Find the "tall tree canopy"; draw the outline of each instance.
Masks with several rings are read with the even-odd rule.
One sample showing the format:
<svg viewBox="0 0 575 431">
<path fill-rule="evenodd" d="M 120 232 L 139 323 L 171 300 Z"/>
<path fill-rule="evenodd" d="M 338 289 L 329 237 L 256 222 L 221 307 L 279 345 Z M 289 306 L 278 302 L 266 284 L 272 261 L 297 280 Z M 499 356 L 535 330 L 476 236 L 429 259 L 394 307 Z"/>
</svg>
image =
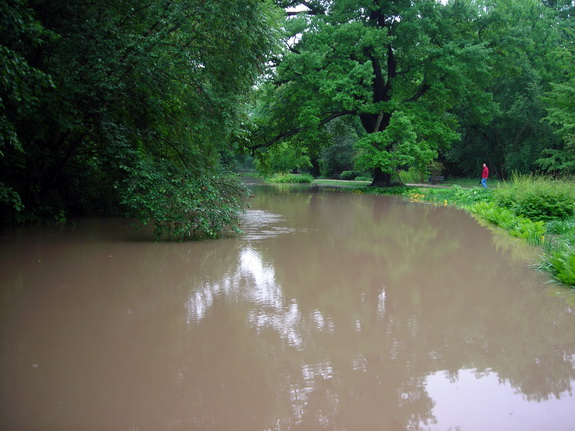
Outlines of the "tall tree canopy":
<svg viewBox="0 0 575 431">
<path fill-rule="evenodd" d="M 339 116 L 352 115 L 359 119 L 366 133 L 357 144 L 359 166 L 374 170 L 374 184 L 388 185 L 393 181 L 392 174 L 404 166 L 424 165 L 437 156 L 437 151 L 457 139 L 456 119 L 450 112 L 451 108 L 466 101 L 473 111 L 468 114 L 480 117 L 488 115 L 493 108 L 490 95 L 482 91 L 484 83 L 488 80 L 491 66 L 489 56 L 491 48 L 481 39 L 481 29 L 486 25 L 484 16 L 472 2 L 460 1 L 443 4 L 433 0 L 398 1 L 376 0 L 324 0 L 301 2 L 281 2 L 283 6 L 305 6 L 307 10 L 287 22 L 289 48 L 278 61 L 274 82 L 275 92 L 264 121 L 266 125 L 254 139 L 253 148 L 263 148 L 276 142 L 277 137 L 291 137 L 295 132 L 306 133 L 311 141 L 319 126 Z"/>
<path fill-rule="evenodd" d="M 236 128 L 243 103 L 276 43 L 277 8 L 269 2 L 258 0 L 193 0 L 163 1 L 112 0 L 104 2 L 89 0 L 11 0 L 0 5 L 3 18 L 0 30 L 0 133 L 0 201 L 4 222 L 115 209 L 121 201 L 144 221 L 153 219 L 173 234 L 175 225 L 179 226 L 176 236 L 215 235 L 228 223 L 219 216 L 227 213 L 231 222 L 238 205 L 236 187 L 218 169 L 218 152 Z"/>
<path fill-rule="evenodd" d="M 538 169 L 537 160 L 545 149 L 556 145 L 557 140 L 550 125 L 542 121 L 546 114 L 543 96 L 550 88 L 551 83 L 563 79 L 566 63 L 558 60 L 558 51 L 565 40 L 564 30 L 568 21 L 555 9 L 538 0 L 507 0 L 503 1 L 486 1 L 484 5 L 489 24 L 482 32 L 482 37 L 492 49 L 491 55 L 492 73 L 485 91 L 493 95 L 497 108 L 492 116 L 480 122 L 466 115 L 468 109 L 462 105 L 456 110 L 461 126 L 462 142 L 452 147 L 447 153 L 447 158 L 458 165 L 457 172 L 464 175 L 479 174 L 478 168 L 484 161 L 490 165 L 492 174 L 504 179 L 513 172 L 528 173 Z"/>
<path fill-rule="evenodd" d="M 551 3 L 554 8 L 558 10 L 558 21 L 563 25 L 558 26 L 562 36 L 562 43 L 557 45 L 549 54 L 554 64 L 559 66 L 561 71 L 560 75 L 561 79 L 554 80 L 551 84 L 551 88 L 543 98 L 547 111 L 546 121 L 552 125 L 559 141 L 556 145 L 546 147 L 544 157 L 538 161 L 543 168 L 553 172 L 574 174 L 575 170 L 575 44 L 575 3 L 571 1 L 558 2 Z"/>
<path fill-rule="evenodd" d="M 269 86 L 262 91 L 261 105 L 254 109 L 255 130 L 250 147 L 261 152 L 260 158 L 266 159 L 267 148 L 283 140 L 312 157 L 318 144 L 325 141 L 322 126 L 337 117 L 350 116 L 360 121 L 365 132 L 356 145 L 358 168 L 374 170 L 374 185 L 390 185 L 395 170 L 413 166 L 421 171 L 437 156 L 459 174 L 472 175 L 484 161 L 492 165 L 494 173 L 504 177 L 513 171 L 529 172 L 537 168 L 537 160 L 546 148 L 555 146 L 557 140 L 548 124 L 541 120 L 547 115 L 543 96 L 565 72 L 566 63 L 558 60 L 557 50 L 563 51 L 573 43 L 566 34 L 572 20 L 572 5 L 571 1 L 545 2 L 538 0 L 454 0 L 443 2 L 432 0 L 395 1 L 385 0 L 284 0 L 277 3 L 287 9 L 285 52 L 276 60 Z M 566 93 L 554 87 L 554 98 Z M 549 117 L 552 123 L 556 112 Z"/>
<path fill-rule="evenodd" d="M 125 210 L 145 221 L 155 221 L 159 234 L 178 238 L 219 235 L 235 223 L 240 204 L 238 184 L 223 171 L 219 160 L 223 151 L 230 155 L 231 142 L 241 142 L 258 155 L 258 167 L 269 170 L 299 167 L 320 171 L 319 157 L 327 157 L 335 136 L 345 130 L 345 153 L 350 149 L 349 140 L 355 141 L 354 158 L 357 169 L 373 171 L 375 185 L 392 185 L 396 170 L 414 166 L 421 172 L 437 157 L 454 172 L 470 175 L 485 161 L 502 177 L 515 170 L 528 172 L 539 166 L 554 171 L 573 172 L 573 139 L 573 2 L 569 0 L 268 0 L 146 0 L 110 0 L 103 3 L 92 0 L 11 0 L 0 3 L 0 222 L 10 223 Z M 253 107 L 245 108 L 256 83 L 259 95 Z M 338 164 L 349 167 L 349 154 Z"/>
</svg>

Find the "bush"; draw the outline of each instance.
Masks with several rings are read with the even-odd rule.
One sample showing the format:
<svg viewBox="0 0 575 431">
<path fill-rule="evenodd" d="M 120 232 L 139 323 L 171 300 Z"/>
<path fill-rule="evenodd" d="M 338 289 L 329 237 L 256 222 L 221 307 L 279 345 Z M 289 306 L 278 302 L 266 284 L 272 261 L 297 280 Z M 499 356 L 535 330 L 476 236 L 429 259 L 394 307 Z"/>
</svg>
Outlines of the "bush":
<svg viewBox="0 0 575 431">
<path fill-rule="evenodd" d="M 361 176 L 361 172 L 359 171 L 351 170 L 349 171 L 343 171 L 340 175 L 340 179 L 343 180 L 355 180 L 357 176 L 358 177 Z"/>
<path fill-rule="evenodd" d="M 17 220 L 21 220 L 22 218 L 21 214 L 24 207 L 19 194 L 10 187 L 7 186 L 0 181 L 0 224 L 7 223 L 17 223 Z"/>
<path fill-rule="evenodd" d="M 575 250 L 567 244 L 561 249 L 556 251 L 549 256 L 549 262 L 551 266 L 550 270 L 557 280 L 568 285 L 575 285 Z"/>
<path fill-rule="evenodd" d="M 575 211 L 575 193 L 571 184 L 564 182 L 551 180 L 544 178 L 535 178 L 531 176 L 514 176 L 512 183 L 503 187 L 496 189 L 494 195 L 495 204 L 509 209 L 518 215 L 523 216 L 535 221 L 548 221 L 554 219 L 566 219 L 574 215 Z"/>
<path fill-rule="evenodd" d="M 152 164 L 141 161 L 137 169 L 130 170 L 131 176 L 126 182 L 123 203 L 127 209 L 127 215 L 138 218 L 143 225 L 154 224 L 154 235 L 157 240 L 183 240 L 220 237 L 233 232 L 239 232 L 239 215 L 244 207 L 244 198 L 248 190 L 241 185 L 235 176 L 215 169 L 209 172 L 183 173 L 172 172 L 169 166 L 158 163 Z"/>
<path fill-rule="evenodd" d="M 435 176 L 440 176 L 444 170 L 444 166 L 441 162 L 437 161 L 434 160 L 429 163 L 428 168 L 430 175 Z"/>
<path fill-rule="evenodd" d="M 416 169 L 415 167 L 411 167 L 408 171 L 399 171 L 398 175 L 399 175 L 401 182 L 406 183 L 423 183 L 427 177 L 426 173 Z"/>
<path fill-rule="evenodd" d="M 297 174 L 277 174 L 267 179 L 268 182 L 281 184 L 279 183 L 307 184 L 312 183 L 314 180 L 312 176 L 308 174 L 299 175 Z"/>
</svg>

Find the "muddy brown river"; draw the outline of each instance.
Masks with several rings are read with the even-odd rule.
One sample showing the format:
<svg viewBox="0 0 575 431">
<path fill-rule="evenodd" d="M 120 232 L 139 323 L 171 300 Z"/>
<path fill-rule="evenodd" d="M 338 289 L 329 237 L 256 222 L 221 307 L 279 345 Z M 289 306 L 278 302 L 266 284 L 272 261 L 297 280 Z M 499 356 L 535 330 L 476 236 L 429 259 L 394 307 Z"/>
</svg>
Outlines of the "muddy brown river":
<svg viewBox="0 0 575 431">
<path fill-rule="evenodd" d="M 540 431 L 575 430 L 575 292 L 550 283 L 547 277 L 532 268 L 533 250 L 476 222 L 457 209 L 406 202 L 400 198 L 258 186 L 243 220 L 244 234 L 236 238 L 182 243 L 154 243 L 146 232 L 134 233 L 127 221 L 112 219 L 89 220 L 74 227 L 3 230 L 0 237 L 0 430 L 383 430 Z"/>
</svg>

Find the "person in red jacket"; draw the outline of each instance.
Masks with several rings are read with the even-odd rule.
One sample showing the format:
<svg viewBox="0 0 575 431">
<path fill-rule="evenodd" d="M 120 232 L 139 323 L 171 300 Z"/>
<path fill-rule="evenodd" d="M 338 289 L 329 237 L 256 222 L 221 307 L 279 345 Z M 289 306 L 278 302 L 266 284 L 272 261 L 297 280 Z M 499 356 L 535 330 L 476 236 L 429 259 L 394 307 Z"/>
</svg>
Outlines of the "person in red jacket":
<svg viewBox="0 0 575 431">
<path fill-rule="evenodd" d="M 484 162 L 483 167 L 483 168 L 481 180 L 481 185 L 485 188 L 487 188 L 487 179 L 489 175 L 489 170 L 486 164 Z"/>
</svg>

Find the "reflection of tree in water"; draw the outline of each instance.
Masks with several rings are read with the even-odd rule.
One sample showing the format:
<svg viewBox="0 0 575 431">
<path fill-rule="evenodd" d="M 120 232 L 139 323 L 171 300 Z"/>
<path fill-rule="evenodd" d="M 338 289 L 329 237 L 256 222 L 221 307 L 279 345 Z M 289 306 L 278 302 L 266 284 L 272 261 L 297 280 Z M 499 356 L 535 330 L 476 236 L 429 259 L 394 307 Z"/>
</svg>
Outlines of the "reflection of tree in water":
<svg viewBox="0 0 575 431">
<path fill-rule="evenodd" d="M 344 195 L 301 194 L 278 197 L 265 196 L 264 211 L 269 207 L 282 218 L 260 215 L 273 242 L 256 236 L 249 242 L 230 242 L 212 258 L 225 257 L 220 265 L 207 258 L 202 264 L 211 276 L 191 282 L 187 302 L 187 323 L 198 330 L 207 321 L 225 322 L 229 313 L 235 314 L 225 336 L 249 341 L 237 353 L 255 364 L 253 373 L 264 374 L 267 384 L 259 392 L 260 401 L 269 403 L 270 416 L 256 420 L 258 426 L 297 429 L 332 427 L 344 429 L 416 429 L 434 424 L 433 403 L 425 387 L 426 377 L 442 370 L 455 379 L 461 369 L 473 369 L 480 373 L 495 373 L 531 400 L 542 400 L 569 392 L 575 375 L 572 356 L 575 351 L 572 314 L 566 313 L 559 302 L 544 301 L 534 291 L 539 286 L 521 285 L 523 277 L 506 259 L 489 258 L 490 271 L 478 254 L 497 254 L 483 228 L 459 212 L 446 208 L 422 207 L 384 198 Z M 249 374 L 239 380 L 231 371 L 221 379 L 229 386 L 236 379 L 238 388 L 250 382 Z M 251 408 L 251 401 L 239 399 L 238 411 Z M 218 413 L 204 408 L 206 417 Z"/>
<path fill-rule="evenodd" d="M 260 226 L 239 239 L 167 244 L 112 240 L 88 229 L 86 234 L 59 235 L 3 248 L 1 314 L 6 327 L 24 321 L 15 354 L 5 354 L 5 392 L 12 405 L 27 406 L 25 387 L 39 403 L 38 412 L 47 418 L 63 403 L 63 420 L 76 421 L 87 406 L 130 427 L 142 422 L 150 428 L 223 429 L 419 429 L 433 426 L 433 402 L 424 384 L 436 372 L 456 380 L 463 370 L 473 370 L 480 375 L 496 375 L 528 399 L 537 401 L 570 395 L 574 378 L 575 314 L 564 301 L 544 297 L 541 286 L 502 256 L 485 229 L 456 210 L 404 203 L 398 199 L 345 194 L 256 195 L 251 222 Z M 21 364 L 41 363 L 33 373 Z M 113 232 L 107 222 L 95 232 Z M 30 257 L 43 260 L 30 270 Z M 37 316 L 42 325 L 29 324 L 30 316 Z"/>
<path fill-rule="evenodd" d="M 299 298 L 301 316 L 310 316 L 316 307 L 335 329 L 335 335 L 322 343 L 322 349 L 306 363 L 325 364 L 327 357 L 334 377 L 327 379 L 316 378 L 323 388 L 318 392 L 333 401 L 336 392 L 338 412 L 356 412 L 368 423 L 378 423 L 382 417 L 392 417 L 404 426 L 431 421 L 430 413 L 432 402 L 422 388 L 424 377 L 441 369 L 455 374 L 462 368 L 497 372 L 500 378 L 519 390 L 530 400 L 542 400 L 570 392 L 571 381 L 575 378 L 572 354 L 575 350 L 571 314 L 565 313 L 560 304 L 548 301 L 541 305 L 539 295 L 529 294 L 538 286 L 522 285 L 521 273 L 510 267 L 507 259 L 489 259 L 489 270 L 478 253 L 497 253 L 483 229 L 471 219 L 452 209 L 430 207 L 413 211 L 411 205 L 384 198 L 351 199 L 347 196 L 312 195 L 309 209 L 296 205 L 288 211 L 292 220 L 300 217 L 312 226 L 307 237 L 283 237 L 261 251 L 263 260 L 280 263 L 276 269 L 277 282 L 282 285 L 287 297 Z M 321 225 L 314 229 L 314 218 L 330 220 L 331 228 Z M 361 423 L 360 417 L 348 422 L 343 418 L 334 418 L 334 423 Z M 310 393 L 309 385 L 302 376 L 302 394 Z M 381 314 L 380 296 L 384 293 L 386 313 Z M 401 417 L 402 406 L 411 405 L 410 411 Z M 321 202 L 323 198 L 336 201 L 325 207 Z M 355 375 L 361 367 L 365 381 Z M 559 327 L 572 328 L 557 334 Z M 370 393 L 366 400 L 361 398 L 361 393 Z M 280 204 L 289 207 L 289 199 Z M 313 213 L 308 221 L 307 210 Z M 381 376 L 389 380 L 382 383 Z"/>
<path fill-rule="evenodd" d="M 387 346 L 386 339 L 382 339 L 374 346 L 371 337 L 365 338 L 360 323 L 336 331 L 334 320 L 317 309 L 302 313 L 298 300 L 287 298 L 275 275 L 273 266 L 265 264 L 258 253 L 246 246 L 241 252 L 238 267 L 233 273 L 227 274 L 222 283 L 208 284 L 191 292 L 188 301 L 188 321 L 197 323 L 206 317 L 210 308 L 218 296 L 224 295 L 229 302 L 248 301 L 255 306 L 248 311 L 248 320 L 251 327 L 262 336 L 259 343 L 260 355 L 273 358 L 281 363 L 278 367 L 285 371 L 275 378 L 279 382 L 270 382 L 270 387 L 275 388 L 280 384 L 278 411 L 285 404 L 293 406 L 291 412 L 279 414 L 279 423 L 284 427 L 308 429 L 309 426 L 343 424 L 352 430 L 355 423 L 359 429 L 380 422 L 382 427 L 396 426 L 410 420 L 413 413 L 413 405 L 405 408 L 407 404 L 417 402 L 422 403 L 422 413 L 411 419 L 415 424 L 429 414 L 431 402 L 423 390 L 421 383 L 402 388 L 401 376 L 405 374 L 401 362 L 399 346 Z M 385 292 L 381 290 L 376 312 L 382 319 L 385 315 Z M 269 333 L 278 335 L 286 345 L 279 353 L 277 341 Z M 404 418 L 401 413 L 402 408 L 409 412 Z M 344 340 L 348 340 L 352 343 L 346 349 Z M 342 411 L 348 412 L 349 417 L 342 416 Z M 398 377 L 391 382 L 389 375 Z M 380 370 L 379 375 L 373 375 L 376 369 Z M 382 414 L 382 410 L 393 414 Z"/>
</svg>

